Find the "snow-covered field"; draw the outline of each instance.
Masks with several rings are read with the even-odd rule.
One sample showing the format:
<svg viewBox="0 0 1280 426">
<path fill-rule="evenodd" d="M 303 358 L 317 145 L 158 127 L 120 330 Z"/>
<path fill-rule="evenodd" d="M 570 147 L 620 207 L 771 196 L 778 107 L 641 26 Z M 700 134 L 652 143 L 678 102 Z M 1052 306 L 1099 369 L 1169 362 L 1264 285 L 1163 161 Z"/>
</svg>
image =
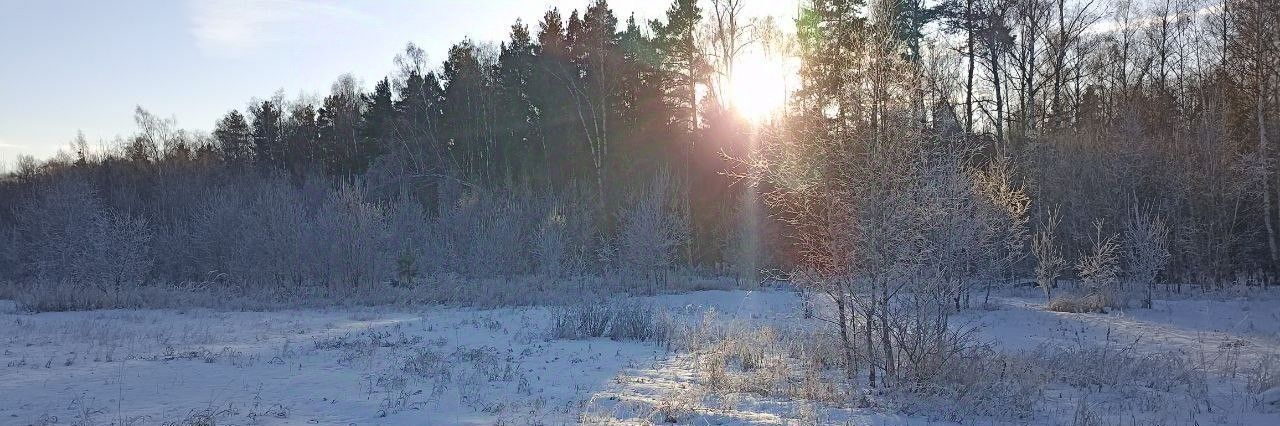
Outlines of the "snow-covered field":
<svg viewBox="0 0 1280 426">
<path fill-rule="evenodd" d="M 334 308 L 323 311 L 229 312 L 202 310 L 128 310 L 27 314 L 0 300 L 0 424 L 613 424 L 646 424 L 670 421 L 691 424 L 915 424 L 945 422 L 934 410 L 890 409 L 881 404 L 832 404 L 768 392 L 716 392 L 707 382 L 705 353 L 668 349 L 664 344 L 601 339 L 561 340 L 551 338 L 552 310 L 538 307 L 483 310 L 437 307 Z M 1280 424 L 1280 387 L 1256 393 L 1257 368 L 1280 354 L 1280 301 L 1272 297 L 1197 299 L 1157 301 L 1155 309 L 1093 314 L 1066 314 L 1043 311 L 1034 293 L 993 296 L 991 309 L 966 311 L 955 322 L 974 326 L 981 338 L 1006 351 L 1030 354 L 1050 348 L 1104 348 L 1095 363 L 1117 362 L 1176 352 L 1204 377 L 1204 392 L 1152 391 L 1157 385 L 1095 388 L 1052 383 L 1041 396 L 1039 413 L 1018 423 L 1119 423 Z M 686 323 L 713 322 L 746 330 L 755 327 L 819 327 L 803 315 L 803 299 L 786 290 L 710 291 L 643 299 Z M 1193 401 L 1168 396 L 1193 394 Z"/>
</svg>

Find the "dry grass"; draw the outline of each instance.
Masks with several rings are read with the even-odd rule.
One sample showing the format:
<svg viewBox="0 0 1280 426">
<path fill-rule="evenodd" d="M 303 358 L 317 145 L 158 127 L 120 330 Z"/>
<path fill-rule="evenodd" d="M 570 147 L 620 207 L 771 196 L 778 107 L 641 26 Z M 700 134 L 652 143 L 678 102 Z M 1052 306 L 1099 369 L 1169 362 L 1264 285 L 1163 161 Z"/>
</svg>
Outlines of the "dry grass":
<svg viewBox="0 0 1280 426">
<path fill-rule="evenodd" d="M 1111 299 L 1100 294 L 1093 294 L 1081 296 L 1064 294 L 1060 294 L 1052 297 L 1046 305 L 1046 309 L 1055 312 L 1078 313 L 1094 313 L 1105 312 L 1111 305 Z"/>
<path fill-rule="evenodd" d="M 667 344 L 670 340 L 673 330 L 671 317 L 665 312 L 634 300 L 626 300 L 617 302 L 577 303 L 556 308 L 552 312 L 552 320 L 548 333 L 554 339 L 585 339 L 607 337 L 616 341 L 641 341 Z"/>
<path fill-rule="evenodd" d="M 344 306 L 398 306 L 440 304 L 486 308 L 518 306 L 554 306 L 578 303 L 584 300 L 601 300 L 642 290 L 646 293 L 669 294 L 708 288 L 726 290 L 732 288 L 732 280 L 681 276 L 671 280 L 667 286 L 655 289 L 639 289 L 616 277 L 585 276 L 569 278 L 554 278 L 538 275 L 497 278 L 469 279 L 456 274 L 446 274 L 424 278 L 411 286 L 387 283 L 368 284 L 352 288 L 282 285 L 271 287 L 240 285 L 222 282 L 204 282 L 175 285 L 157 284 L 114 287 L 91 287 L 60 285 L 48 282 L 12 283 L 0 282 L 0 301 L 10 296 L 21 309 L 32 312 L 49 312 L 106 309 L 139 309 L 204 308 L 263 311 Z"/>
</svg>

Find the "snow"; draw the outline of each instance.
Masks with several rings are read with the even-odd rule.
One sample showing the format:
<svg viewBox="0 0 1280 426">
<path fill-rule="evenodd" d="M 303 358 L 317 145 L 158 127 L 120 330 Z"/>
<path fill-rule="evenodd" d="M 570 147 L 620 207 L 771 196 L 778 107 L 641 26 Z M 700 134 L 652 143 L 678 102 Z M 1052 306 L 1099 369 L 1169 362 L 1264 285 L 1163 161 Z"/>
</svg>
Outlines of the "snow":
<svg viewBox="0 0 1280 426">
<path fill-rule="evenodd" d="M 209 411 L 234 424 L 252 419 L 281 422 L 424 424 L 491 424 L 499 418 L 519 425 L 538 422 L 553 424 L 575 421 L 580 405 L 622 368 L 661 357 L 664 351 L 651 344 L 592 341 L 548 341 L 543 337 L 546 309 L 505 309 L 486 311 L 426 308 L 420 312 L 385 309 L 337 310 L 304 312 L 116 311 L 3 315 L 0 319 L 0 340 L 6 349 L 0 359 L 0 422 L 30 423 L 42 417 L 119 422 L 132 418 L 147 423 L 178 421 Z M 405 360 L 420 354 L 440 360 L 441 371 L 406 372 Z"/>
<path fill-rule="evenodd" d="M 1042 345 L 1062 347 L 1078 345 L 1082 342 L 1103 345 L 1108 343 L 1125 345 L 1143 353 L 1178 352 L 1215 357 L 1226 357 L 1229 351 L 1236 368 L 1269 356 L 1280 357 L 1280 301 L 1272 294 L 1251 298 L 1236 297 L 1224 299 L 1198 298 L 1154 301 L 1152 309 L 1121 309 L 1105 314 L 1052 312 L 1042 309 L 1043 296 L 1022 294 L 993 297 L 994 309 L 986 311 L 977 310 L 964 312 L 959 321 L 975 325 L 984 337 L 1009 350 L 1029 350 Z"/>
<path fill-rule="evenodd" d="M 266 312 L 238 312 L 203 310 L 123 310 L 27 314 L 0 300 L 0 424 L 82 423 L 155 424 L 212 418 L 221 423 L 318 424 L 648 424 L 674 420 L 687 424 L 937 424 L 936 419 L 869 408 L 853 408 L 753 394 L 706 393 L 696 354 L 671 351 L 656 343 L 549 339 L 550 309 L 538 307 L 479 310 L 435 306 L 359 308 Z M 1248 366 L 1268 356 L 1280 356 L 1280 302 L 1265 298 L 1159 300 L 1154 309 L 1130 309 L 1102 315 L 1045 312 L 1033 294 L 1005 294 L 992 297 L 992 308 L 964 311 L 956 322 L 976 327 L 981 337 L 1008 351 L 1029 351 L 1048 346 L 1121 345 L 1145 353 L 1178 352 L 1205 359 L 1209 375 L 1208 409 L 1158 418 L 1205 423 L 1280 424 L 1280 387 L 1251 395 L 1244 390 Z M 804 299 L 789 290 L 709 291 L 646 298 L 648 302 L 688 322 L 710 317 L 723 324 L 787 326 L 813 323 L 803 315 Z M 1044 423 L 1070 423 L 1076 405 L 1052 406 L 1049 413 L 1030 421 Z M 1089 398 L 1121 398 L 1119 393 L 1099 392 Z"/>
</svg>

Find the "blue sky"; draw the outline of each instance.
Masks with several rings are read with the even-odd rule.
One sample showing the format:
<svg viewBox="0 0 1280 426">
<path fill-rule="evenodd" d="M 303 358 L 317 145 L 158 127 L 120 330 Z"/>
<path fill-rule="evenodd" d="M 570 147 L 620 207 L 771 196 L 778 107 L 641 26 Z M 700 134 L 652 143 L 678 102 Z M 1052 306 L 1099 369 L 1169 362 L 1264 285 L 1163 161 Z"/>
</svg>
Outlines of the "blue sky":
<svg viewBox="0 0 1280 426">
<path fill-rule="evenodd" d="M 0 0 L 0 111 L 0 162 L 12 162 L 19 153 L 48 158 L 83 130 L 91 145 L 133 132 L 132 111 L 138 105 L 164 118 L 176 118 L 179 127 L 209 131 L 216 119 L 230 109 L 243 109 L 252 97 L 267 97 L 282 89 L 288 98 L 325 92 L 338 75 L 350 72 L 367 86 L 393 70 L 393 58 L 411 41 L 424 48 L 433 64 L 442 59 L 449 45 L 468 36 L 479 41 L 501 41 L 517 17 L 533 26 L 546 8 L 558 6 L 566 16 L 571 9 L 585 7 L 587 0 L 389 0 L 367 1 L 299 0 L 120 0 L 116 1 Z M 642 19 L 660 18 L 670 2 L 666 0 L 611 0 L 611 6 L 622 20 L 633 11 Z M 747 15 L 786 14 L 789 1 L 759 0 L 747 2 Z"/>
</svg>

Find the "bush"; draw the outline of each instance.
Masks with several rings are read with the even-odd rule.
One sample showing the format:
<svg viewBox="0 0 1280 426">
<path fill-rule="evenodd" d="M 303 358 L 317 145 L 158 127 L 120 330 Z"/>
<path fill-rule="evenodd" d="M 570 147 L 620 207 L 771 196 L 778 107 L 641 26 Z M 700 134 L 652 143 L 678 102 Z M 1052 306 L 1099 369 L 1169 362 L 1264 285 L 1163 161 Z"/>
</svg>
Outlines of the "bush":
<svg viewBox="0 0 1280 426">
<path fill-rule="evenodd" d="M 146 221 L 102 205 L 101 200 L 87 183 L 81 179 L 67 178 L 49 183 L 32 199 L 21 205 L 17 229 L 20 235 L 21 266 L 30 284 L 19 294 L 21 303 L 26 306 L 37 305 L 57 310 L 89 309 L 121 303 L 110 303 L 109 299 L 121 297 L 124 290 L 143 285 L 153 264 L 150 247 L 153 234 Z"/>
<path fill-rule="evenodd" d="M 666 327 L 662 325 L 658 312 L 653 308 L 634 301 L 628 301 L 614 305 L 613 314 L 608 334 L 611 339 L 617 341 L 656 341 L 661 339 Z"/>
<path fill-rule="evenodd" d="M 659 173 L 644 189 L 635 192 L 630 208 L 624 216 L 618 241 L 618 264 L 623 274 L 640 281 L 655 289 L 660 282 L 665 283 L 666 273 L 674 266 L 677 249 L 689 238 L 688 220 L 676 205 L 679 195 L 669 173 Z"/>
<path fill-rule="evenodd" d="M 557 308 L 552 311 L 552 322 L 549 333 L 553 339 L 582 339 L 606 337 L 616 341 L 648 341 L 665 342 L 669 338 L 670 332 L 669 320 L 656 310 L 637 301 L 626 301 L 608 304 L 583 303 Z"/>
</svg>

